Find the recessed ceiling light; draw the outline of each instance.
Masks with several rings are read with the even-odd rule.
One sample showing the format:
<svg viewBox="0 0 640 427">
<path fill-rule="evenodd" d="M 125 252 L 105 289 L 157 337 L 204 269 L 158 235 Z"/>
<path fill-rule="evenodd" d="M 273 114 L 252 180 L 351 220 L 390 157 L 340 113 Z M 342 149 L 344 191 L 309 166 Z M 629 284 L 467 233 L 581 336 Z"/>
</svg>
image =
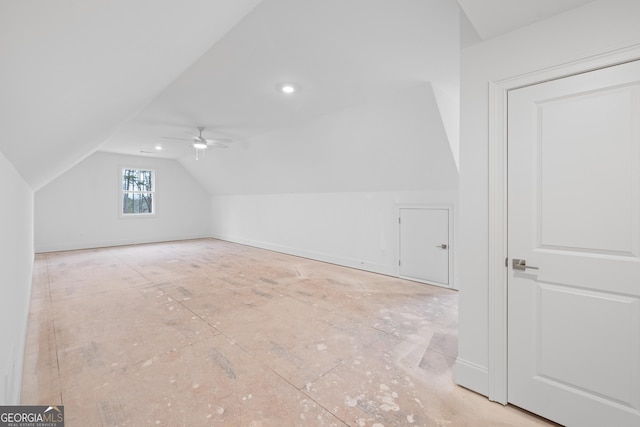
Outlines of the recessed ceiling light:
<svg viewBox="0 0 640 427">
<path fill-rule="evenodd" d="M 164 148 L 160 145 L 155 145 L 155 147 L 154 148 L 159 151 L 160 151 Z"/>
<path fill-rule="evenodd" d="M 284 93 L 287 94 L 291 94 L 295 92 L 296 91 L 296 87 L 294 85 L 290 84 L 284 84 L 280 86 L 280 90 Z"/>
</svg>

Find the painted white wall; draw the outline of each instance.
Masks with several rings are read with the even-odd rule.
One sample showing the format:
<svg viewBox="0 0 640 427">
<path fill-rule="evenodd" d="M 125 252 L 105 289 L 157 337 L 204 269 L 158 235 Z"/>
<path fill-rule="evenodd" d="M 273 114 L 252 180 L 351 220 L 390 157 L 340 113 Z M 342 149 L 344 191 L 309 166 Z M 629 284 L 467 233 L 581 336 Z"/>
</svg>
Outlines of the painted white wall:
<svg viewBox="0 0 640 427">
<path fill-rule="evenodd" d="M 21 386 L 23 359 L 29 307 L 34 255 L 33 238 L 33 192 L 11 163 L 0 153 L 0 327 L 0 405 L 18 405 Z"/>
<path fill-rule="evenodd" d="M 398 276 L 399 237 L 398 210 L 400 205 L 456 205 L 457 193 L 454 189 L 437 191 L 408 191 L 277 194 L 220 196 L 212 197 L 212 228 L 214 237 L 341 265 L 394 276 Z"/>
<path fill-rule="evenodd" d="M 97 152 L 92 155 L 35 193 L 35 252 L 54 251 L 206 237 L 210 236 L 210 201 L 208 193 L 177 161 L 171 160 Z M 153 168 L 156 173 L 156 216 L 143 218 L 122 218 L 119 214 L 119 201 L 121 184 L 120 171 L 121 166 L 137 168 Z"/>
<path fill-rule="evenodd" d="M 212 193 L 212 229 L 214 237 L 390 275 L 398 275 L 398 205 L 455 205 L 457 201 L 457 169 L 431 85 L 421 84 L 412 89 L 378 101 L 357 106 L 288 128 L 264 134 L 250 141 L 250 149 L 235 148 L 207 154 L 207 162 L 198 163 L 194 160 L 183 160 L 205 182 Z M 230 188 L 237 194 L 219 194 Z"/>
<path fill-rule="evenodd" d="M 640 14 L 640 3 L 636 0 L 599 0 L 552 18 L 485 42 L 469 47 L 462 51 L 461 96 L 461 154 L 459 199 L 458 247 L 460 299 L 459 318 L 459 354 L 456 369 L 456 382 L 485 395 L 488 391 L 488 205 L 488 121 L 489 113 L 488 82 L 516 76 L 543 69 L 611 50 L 629 43 L 640 41 L 640 27 L 636 19 Z"/>
</svg>

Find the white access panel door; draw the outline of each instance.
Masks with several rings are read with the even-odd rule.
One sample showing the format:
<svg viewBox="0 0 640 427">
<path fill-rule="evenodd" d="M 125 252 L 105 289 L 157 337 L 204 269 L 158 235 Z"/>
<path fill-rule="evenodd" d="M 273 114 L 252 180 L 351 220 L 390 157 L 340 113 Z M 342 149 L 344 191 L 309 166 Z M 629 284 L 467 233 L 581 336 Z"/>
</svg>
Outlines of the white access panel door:
<svg viewBox="0 0 640 427">
<path fill-rule="evenodd" d="M 508 402 L 568 426 L 585 427 L 640 427 L 640 61 L 512 90 L 508 96 Z M 526 267 L 513 268 L 514 259 L 524 260 Z"/>
<path fill-rule="evenodd" d="M 449 286 L 449 254 L 450 250 L 449 235 L 449 209 L 431 208 L 400 208 L 400 277 L 443 286 Z"/>
</svg>

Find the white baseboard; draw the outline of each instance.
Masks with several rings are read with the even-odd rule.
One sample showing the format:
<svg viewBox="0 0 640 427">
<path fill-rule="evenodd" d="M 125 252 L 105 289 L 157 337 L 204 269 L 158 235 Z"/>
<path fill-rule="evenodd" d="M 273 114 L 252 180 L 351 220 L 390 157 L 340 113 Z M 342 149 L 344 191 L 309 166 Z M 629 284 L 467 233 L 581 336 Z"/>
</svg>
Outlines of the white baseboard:
<svg viewBox="0 0 640 427">
<path fill-rule="evenodd" d="M 260 241 L 232 236 L 222 235 L 214 235 L 213 238 L 217 239 L 273 251 L 329 263 L 352 268 L 390 276 L 397 277 L 397 273 L 394 267 L 364 261 L 341 257 L 329 254 L 281 245 L 273 243 Z"/>
<path fill-rule="evenodd" d="M 488 370 L 487 368 L 465 360 L 458 358 L 455 365 L 455 382 L 459 385 L 485 396 L 488 396 Z"/>
<path fill-rule="evenodd" d="M 36 245 L 35 252 L 40 253 L 75 250 L 100 248 L 105 247 L 122 246 L 140 244 L 165 242 L 206 238 L 213 237 L 207 233 L 202 233 L 202 234 L 156 237 L 148 239 L 141 238 L 127 239 L 121 239 L 109 241 L 79 242 L 70 242 L 61 244 L 45 245 Z"/>
</svg>

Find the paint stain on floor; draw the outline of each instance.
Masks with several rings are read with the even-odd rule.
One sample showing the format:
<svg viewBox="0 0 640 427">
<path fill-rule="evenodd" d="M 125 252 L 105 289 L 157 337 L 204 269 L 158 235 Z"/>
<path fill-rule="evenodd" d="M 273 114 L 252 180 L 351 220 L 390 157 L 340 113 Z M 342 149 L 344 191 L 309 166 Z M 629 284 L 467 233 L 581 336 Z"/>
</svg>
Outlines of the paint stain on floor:
<svg viewBox="0 0 640 427">
<path fill-rule="evenodd" d="M 43 254 L 37 254 L 25 356 L 21 405 L 65 405 L 66 426 L 208 426 L 213 425 L 262 426 L 348 426 L 366 427 L 415 426 L 540 426 L 552 424 L 511 407 L 503 407 L 454 384 L 453 371 L 457 348 L 457 295 L 454 291 L 213 239 L 196 240 Z"/>
</svg>

